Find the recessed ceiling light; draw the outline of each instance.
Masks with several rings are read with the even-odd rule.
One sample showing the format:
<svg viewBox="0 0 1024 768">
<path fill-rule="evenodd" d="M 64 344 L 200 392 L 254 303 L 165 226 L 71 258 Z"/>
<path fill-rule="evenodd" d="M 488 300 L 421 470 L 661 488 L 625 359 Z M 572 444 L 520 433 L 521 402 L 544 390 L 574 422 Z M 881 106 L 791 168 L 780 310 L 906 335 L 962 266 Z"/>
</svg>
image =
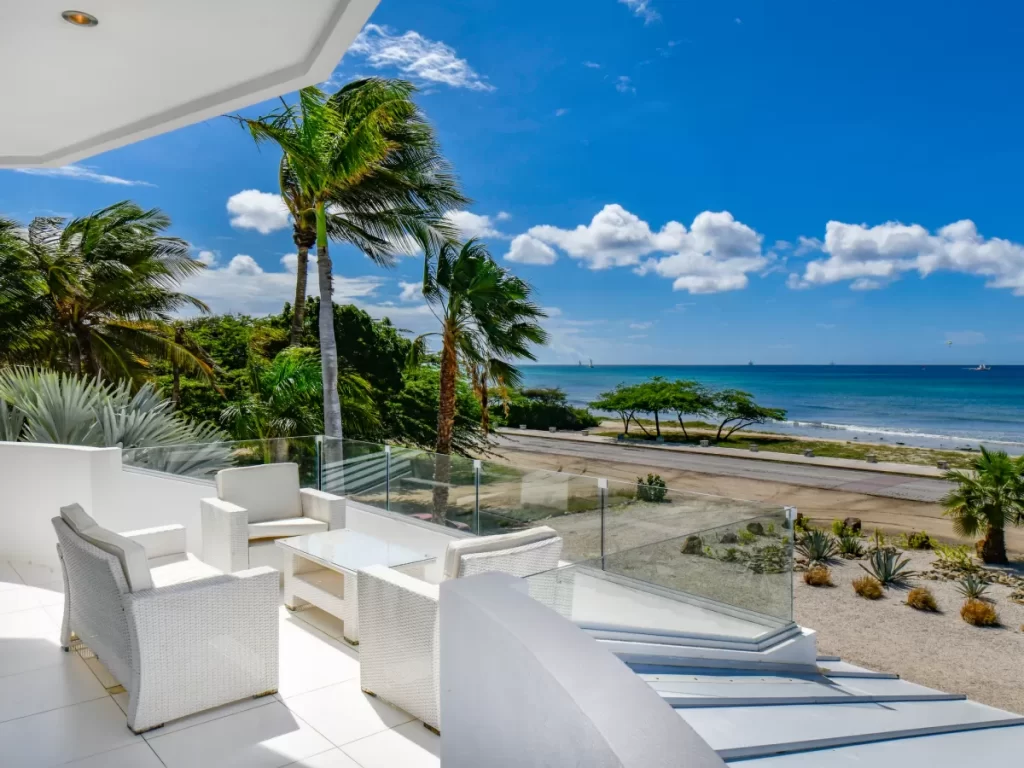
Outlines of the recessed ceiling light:
<svg viewBox="0 0 1024 768">
<path fill-rule="evenodd" d="M 81 11 L 71 10 L 67 10 L 62 13 L 62 18 L 66 21 L 74 25 L 84 27 L 95 27 L 98 23 L 98 19 L 90 14 Z"/>
</svg>

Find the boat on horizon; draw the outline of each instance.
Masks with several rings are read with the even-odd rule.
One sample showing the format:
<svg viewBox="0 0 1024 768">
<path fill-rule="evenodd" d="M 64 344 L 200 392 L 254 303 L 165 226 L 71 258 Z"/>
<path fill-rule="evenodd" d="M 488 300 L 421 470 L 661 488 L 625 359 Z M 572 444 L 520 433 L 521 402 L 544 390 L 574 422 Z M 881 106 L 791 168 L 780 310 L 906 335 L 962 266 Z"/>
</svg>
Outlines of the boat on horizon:
<svg viewBox="0 0 1024 768">
<path fill-rule="evenodd" d="M 975 368 L 969 370 L 976 371 L 990 371 L 991 367 L 982 362 Z"/>
</svg>

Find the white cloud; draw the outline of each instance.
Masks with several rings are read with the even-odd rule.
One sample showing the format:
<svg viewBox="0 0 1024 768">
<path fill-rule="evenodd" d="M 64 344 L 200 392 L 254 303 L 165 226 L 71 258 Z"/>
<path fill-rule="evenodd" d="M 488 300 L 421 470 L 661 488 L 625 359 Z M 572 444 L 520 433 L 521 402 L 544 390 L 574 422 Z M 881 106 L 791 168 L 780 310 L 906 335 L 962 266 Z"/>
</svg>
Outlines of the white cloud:
<svg viewBox="0 0 1024 768">
<path fill-rule="evenodd" d="M 825 258 L 809 261 L 801 275 L 790 275 L 790 287 L 802 288 L 848 281 L 853 290 L 870 290 L 880 288 L 897 279 L 904 273 L 915 272 L 923 278 L 940 270 L 974 275 L 986 278 L 986 287 L 1011 289 L 1015 295 L 1024 295 L 1024 245 L 1001 238 L 984 239 L 971 220 L 960 220 L 932 232 L 920 225 L 891 222 L 875 226 L 828 221 L 823 242 L 801 237 L 801 247 L 817 243 Z"/>
<path fill-rule="evenodd" d="M 213 266 L 217 260 L 217 254 L 208 250 L 201 250 L 195 258 L 208 267 Z"/>
<path fill-rule="evenodd" d="M 511 214 L 505 211 L 499 211 L 495 218 L 498 221 L 504 221 L 508 220 L 512 218 Z"/>
<path fill-rule="evenodd" d="M 634 340 L 643 339 L 648 337 L 648 334 L 632 334 L 627 336 L 627 339 Z"/>
<path fill-rule="evenodd" d="M 951 342 L 956 346 L 973 346 L 986 344 L 988 340 L 984 333 L 978 331 L 968 330 L 966 331 L 946 331 L 945 338 L 945 342 Z"/>
<path fill-rule="evenodd" d="M 560 108 L 555 111 L 555 117 L 560 117 L 564 116 L 569 113 L 570 110 L 566 108 Z"/>
<path fill-rule="evenodd" d="M 216 313 L 236 313 L 263 315 L 280 312 L 285 302 L 295 300 L 295 254 L 284 255 L 280 261 L 284 269 L 280 271 L 266 271 L 249 255 L 237 254 L 223 267 L 214 266 L 188 278 L 183 284 L 182 291 L 205 301 Z M 350 278 L 335 274 L 333 284 L 335 301 L 345 302 L 374 296 L 383 281 L 381 277 L 371 276 Z M 311 253 L 309 268 L 309 291 L 316 294 L 316 260 Z"/>
<path fill-rule="evenodd" d="M 467 239 L 474 238 L 504 238 L 509 237 L 495 227 L 491 217 L 486 215 L 475 214 L 469 211 L 454 211 L 446 213 L 445 217 L 458 229 L 462 237 Z M 503 220 L 500 212 L 496 218 Z M 505 218 L 509 217 L 505 213 Z"/>
<path fill-rule="evenodd" d="M 636 93 L 636 89 L 632 82 L 630 76 L 622 75 L 617 78 L 615 85 L 617 91 L 621 93 Z"/>
<path fill-rule="evenodd" d="M 262 192 L 255 189 L 248 189 L 232 195 L 227 202 L 227 210 L 232 217 L 230 222 L 233 227 L 240 229 L 251 229 L 265 235 L 289 226 L 290 216 L 287 207 L 279 194 Z"/>
<path fill-rule="evenodd" d="M 512 240 L 509 251 L 505 256 L 506 260 L 519 263 L 538 265 L 550 265 L 555 263 L 558 257 L 556 252 L 548 245 L 540 240 L 528 234 L 522 234 L 517 236 Z"/>
<path fill-rule="evenodd" d="M 654 8 L 650 0 L 619 0 L 620 3 L 625 5 L 638 17 L 644 19 L 645 25 L 660 20 L 661 16 Z"/>
<path fill-rule="evenodd" d="M 693 294 L 742 289 L 748 285 L 748 272 L 761 272 L 771 265 L 773 257 L 762 252 L 763 236 L 734 218 L 729 212 L 703 212 L 695 218 L 689 231 L 681 222 L 670 221 L 659 231 L 652 230 L 649 224 L 617 204 L 609 204 L 594 216 L 589 225 L 580 225 L 571 230 L 545 225 L 532 227 L 526 234 L 537 240 L 558 247 L 593 270 L 621 266 L 634 266 L 638 274 L 654 273 L 673 280 L 673 289 L 687 291 Z M 642 262 L 643 257 L 659 253 L 668 255 Z"/>
<path fill-rule="evenodd" d="M 595 69 L 601 69 L 601 64 L 591 61 L 584 61 L 583 64 L 584 67 Z"/>
<path fill-rule="evenodd" d="M 57 168 L 19 168 L 14 170 L 20 173 L 39 176 L 74 179 L 99 183 L 124 186 L 139 186 L 154 187 L 155 185 L 148 182 L 137 180 L 131 180 L 100 173 L 94 167 L 73 164 Z"/>
<path fill-rule="evenodd" d="M 423 286 L 421 282 L 408 282 L 400 281 L 399 285 L 401 289 L 399 300 L 403 302 L 409 302 L 422 300 L 423 294 L 422 290 Z"/>
<path fill-rule="evenodd" d="M 648 321 L 644 322 L 638 322 L 629 324 L 630 329 L 637 330 L 645 330 L 650 328 L 653 326 L 653 322 Z"/>
<path fill-rule="evenodd" d="M 367 24 L 349 48 L 349 54 L 365 57 L 368 66 L 377 69 L 394 68 L 407 76 L 427 82 L 444 84 L 450 87 L 481 91 L 492 91 L 496 89 L 473 69 L 465 59 L 458 58 L 454 49 L 442 42 L 429 40 L 415 31 L 408 31 L 400 35 L 394 34 L 390 28 L 374 24 Z"/>
</svg>

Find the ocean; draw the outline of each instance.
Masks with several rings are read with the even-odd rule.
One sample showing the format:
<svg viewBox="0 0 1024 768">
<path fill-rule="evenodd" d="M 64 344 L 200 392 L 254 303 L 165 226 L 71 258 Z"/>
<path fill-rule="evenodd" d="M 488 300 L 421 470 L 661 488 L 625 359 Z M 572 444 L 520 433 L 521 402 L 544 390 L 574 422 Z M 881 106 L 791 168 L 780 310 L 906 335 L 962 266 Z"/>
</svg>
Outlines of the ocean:
<svg viewBox="0 0 1024 768">
<path fill-rule="evenodd" d="M 1024 366 L 995 366 L 986 371 L 976 371 L 967 366 L 768 366 L 597 366 L 593 367 L 533 365 L 522 367 L 525 387 L 561 387 L 573 404 L 583 406 L 618 383 L 635 384 L 656 375 L 671 379 L 692 379 L 716 388 L 738 388 L 752 393 L 760 404 L 787 410 L 787 421 L 766 426 L 764 430 L 836 439 L 894 443 L 935 448 L 963 448 L 984 445 L 1017 454 L 1024 453 Z"/>
</svg>

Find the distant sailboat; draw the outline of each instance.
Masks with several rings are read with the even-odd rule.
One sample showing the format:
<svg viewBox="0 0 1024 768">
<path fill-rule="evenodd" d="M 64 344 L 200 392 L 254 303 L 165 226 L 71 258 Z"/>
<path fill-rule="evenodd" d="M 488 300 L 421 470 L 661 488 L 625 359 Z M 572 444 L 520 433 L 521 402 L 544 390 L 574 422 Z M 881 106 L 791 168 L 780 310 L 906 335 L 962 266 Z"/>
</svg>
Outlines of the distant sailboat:
<svg viewBox="0 0 1024 768">
<path fill-rule="evenodd" d="M 752 360 L 748 362 L 748 366 L 754 366 L 754 364 Z"/>
<path fill-rule="evenodd" d="M 593 361 L 591 358 L 589 361 L 589 366 L 592 370 L 594 367 Z"/>
<path fill-rule="evenodd" d="M 970 370 L 977 371 L 990 371 L 991 367 L 988 366 L 983 362 L 977 367 Z"/>
</svg>

